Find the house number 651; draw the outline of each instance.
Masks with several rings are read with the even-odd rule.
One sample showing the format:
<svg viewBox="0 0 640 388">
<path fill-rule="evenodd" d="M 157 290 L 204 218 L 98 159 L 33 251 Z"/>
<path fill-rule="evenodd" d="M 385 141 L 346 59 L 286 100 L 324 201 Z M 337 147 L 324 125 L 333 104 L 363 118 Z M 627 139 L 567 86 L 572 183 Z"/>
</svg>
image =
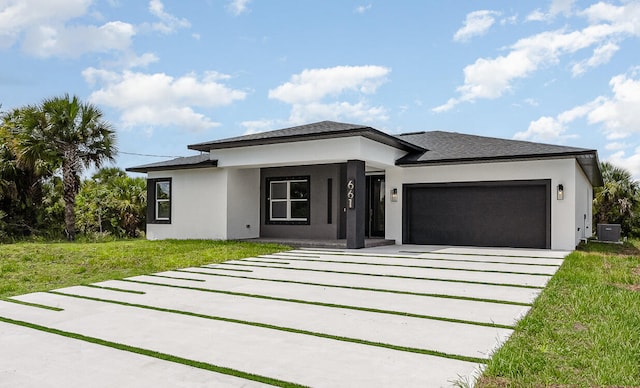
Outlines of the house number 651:
<svg viewBox="0 0 640 388">
<path fill-rule="evenodd" d="M 347 204 L 349 209 L 353 209 L 354 207 L 355 188 L 355 184 L 353 179 L 349 179 L 347 185 Z"/>
</svg>

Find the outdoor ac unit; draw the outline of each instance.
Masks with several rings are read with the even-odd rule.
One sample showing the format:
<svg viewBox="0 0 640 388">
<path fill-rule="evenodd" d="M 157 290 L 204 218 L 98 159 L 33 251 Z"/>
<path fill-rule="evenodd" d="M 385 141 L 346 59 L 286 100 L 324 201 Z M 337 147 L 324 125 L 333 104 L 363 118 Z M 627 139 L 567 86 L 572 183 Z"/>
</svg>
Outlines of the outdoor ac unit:
<svg viewBox="0 0 640 388">
<path fill-rule="evenodd" d="M 597 236 L 599 241 L 616 242 L 620 241 L 621 233 L 621 224 L 597 224 Z"/>
</svg>

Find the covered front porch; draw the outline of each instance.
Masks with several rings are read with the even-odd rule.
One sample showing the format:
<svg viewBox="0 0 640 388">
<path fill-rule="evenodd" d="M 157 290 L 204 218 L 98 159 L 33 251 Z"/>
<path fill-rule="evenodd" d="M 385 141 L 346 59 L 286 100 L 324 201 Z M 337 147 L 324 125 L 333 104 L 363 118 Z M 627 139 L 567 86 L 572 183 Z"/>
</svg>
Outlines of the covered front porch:
<svg viewBox="0 0 640 388">
<path fill-rule="evenodd" d="M 361 160 L 350 160 L 340 163 L 307 165 L 301 166 L 260 167 L 260 226 L 259 235 L 250 237 L 283 241 L 289 241 L 287 245 L 317 247 L 362 248 L 369 246 L 377 246 L 385 237 L 385 173 L 384 169 L 374 167 Z M 370 240 L 367 246 L 366 240 Z"/>
</svg>

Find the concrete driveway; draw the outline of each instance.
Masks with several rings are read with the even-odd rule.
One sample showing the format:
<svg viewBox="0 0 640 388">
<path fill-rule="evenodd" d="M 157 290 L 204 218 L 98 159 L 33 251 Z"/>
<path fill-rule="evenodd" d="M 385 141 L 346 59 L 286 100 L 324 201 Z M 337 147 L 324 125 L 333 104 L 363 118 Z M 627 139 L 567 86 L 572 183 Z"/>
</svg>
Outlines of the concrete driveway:
<svg viewBox="0 0 640 388">
<path fill-rule="evenodd" d="M 569 252 L 538 250 L 434 247 L 404 245 L 356 250 L 298 250 L 198 267 L 14 297 L 18 303 L 0 300 L 0 387 L 103 387 L 124 386 L 244 387 L 270 385 L 345 387 L 437 387 L 471 383 L 493 351 L 510 336 L 514 324 L 523 316 Z"/>
</svg>

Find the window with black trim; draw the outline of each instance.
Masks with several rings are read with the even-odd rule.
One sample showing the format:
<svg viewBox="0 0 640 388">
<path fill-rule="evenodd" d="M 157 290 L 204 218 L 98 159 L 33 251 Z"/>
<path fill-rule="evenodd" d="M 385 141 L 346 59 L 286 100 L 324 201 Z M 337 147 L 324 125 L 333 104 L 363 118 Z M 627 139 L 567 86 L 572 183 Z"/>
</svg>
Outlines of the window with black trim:
<svg viewBox="0 0 640 388">
<path fill-rule="evenodd" d="M 289 177 L 285 178 L 273 178 L 267 179 L 266 191 L 267 195 L 267 205 L 266 222 L 273 224 L 309 224 L 310 216 L 310 203 L 309 198 L 310 190 L 309 177 Z"/>
<path fill-rule="evenodd" d="M 147 215 L 148 223 L 171 223 L 171 187 L 172 185 L 171 178 L 157 178 L 155 179 L 148 179 L 147 184 Z"/>
</svg>

